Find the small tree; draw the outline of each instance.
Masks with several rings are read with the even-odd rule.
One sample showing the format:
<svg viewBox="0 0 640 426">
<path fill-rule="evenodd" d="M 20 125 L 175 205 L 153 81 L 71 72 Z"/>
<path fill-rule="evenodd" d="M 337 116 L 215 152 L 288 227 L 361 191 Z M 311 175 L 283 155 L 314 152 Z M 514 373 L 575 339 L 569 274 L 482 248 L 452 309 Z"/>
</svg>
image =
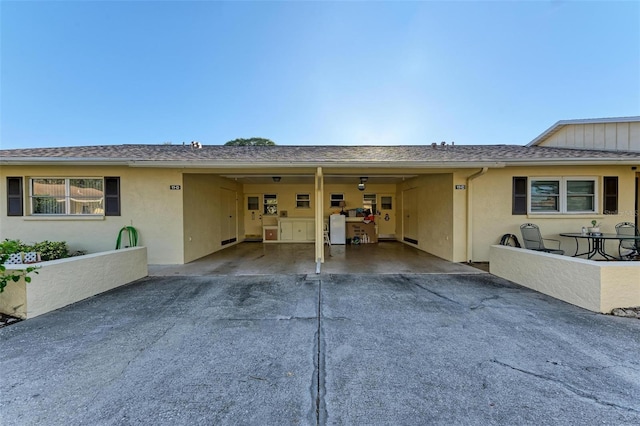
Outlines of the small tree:
<svg viewBox="0 0 640 426">
<path fill-rule="evenodd" d="M 9 259 L 10 255 L 19 251 L 20 242 L 13 240 L 6 240 L 0 243 L 0 293 L 2 293 L 9 282 L 17 282 L 22 276 L 28 284 L 32 279 L 27 275 L 33 272 L 37 274 L 37 267 L 29 267 L 23 270 L 17 270 L 9 272 L 6 271 L 5 262 Z"/>
<path fill-rule="evenodd" d="M 229 141 L 224 144 L 227 146 L 275 146 L 276 144 L 272 141 L 268 139 L 254 137 L 249 139 L 239 138 Z"/>
</svg>

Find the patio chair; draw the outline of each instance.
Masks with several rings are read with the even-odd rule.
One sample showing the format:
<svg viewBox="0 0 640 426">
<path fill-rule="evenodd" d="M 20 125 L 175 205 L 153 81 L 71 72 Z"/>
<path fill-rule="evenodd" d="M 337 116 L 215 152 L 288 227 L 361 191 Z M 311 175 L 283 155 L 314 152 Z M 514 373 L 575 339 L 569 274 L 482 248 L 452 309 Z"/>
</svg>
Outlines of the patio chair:
<svg viewBox="0 0 640 426">
<path fill-rule="evenodd" d="M 525 249 L 563 255 L 564 251 L 560 249 L 560 241 L 546 238 L 542 238 L 539 228 L 537 225 L 530 223 L 526 223 L 520 226 L 523 242 Z M 553 241 L 557 243 L 558 247 L 557 249 L 549 248 L 545 247 L 544 241 Z"/>
<path fill-rule="evenodd" d="M 634 257 L 638 255 L 640 251 L 639 243 L 638 240 L 627 240 L 621 239 L 619 243 L 619 254 L 620 258 L 630 258 Z M 634 223 L 628 222 L 619 223 L 615 226 L 617 236 L 623 236 L 627 235 L 630 236 L 638 236 L 640 235 L 638 230 Z"/>
</svg>

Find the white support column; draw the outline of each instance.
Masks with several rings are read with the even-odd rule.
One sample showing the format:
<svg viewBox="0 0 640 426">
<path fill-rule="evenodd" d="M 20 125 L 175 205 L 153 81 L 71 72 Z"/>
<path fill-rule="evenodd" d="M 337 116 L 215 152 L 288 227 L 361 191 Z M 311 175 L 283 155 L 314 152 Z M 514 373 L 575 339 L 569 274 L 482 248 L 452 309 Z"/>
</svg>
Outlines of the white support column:
<svg viewBox="0 0 640 426">
<path fill-rule="evenodd" d="M 324 183 L 323 171 L 321 167 L 318 167 L 316 172 L 315 181 L 315 207 L 316 205 L 315 214 L 315 260 L 317 264 L 316 274 L 320 272 L 320 264 L 324 262 L 324 238 L 323 234 L 324 230 L 324 207 L 323 203 L 324 197 L 324 188 L 323 181 Z"/>
</svg>

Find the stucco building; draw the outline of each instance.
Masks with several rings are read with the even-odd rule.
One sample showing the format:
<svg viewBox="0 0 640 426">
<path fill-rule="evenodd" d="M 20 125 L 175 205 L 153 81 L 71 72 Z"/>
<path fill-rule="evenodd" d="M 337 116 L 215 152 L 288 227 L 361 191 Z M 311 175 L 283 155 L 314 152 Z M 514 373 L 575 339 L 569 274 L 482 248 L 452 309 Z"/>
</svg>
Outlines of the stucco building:
<svg viewBox="0 0 640 426">
<path fill-rule="evenodd" d="M 183 264 L 246 240 L 265 238 L 272 242 L 303 241 L 316 244 L 314 261 L 324 261 L 323 228 L 329 215 L 343 210 L 370 209 L 376 213 L 377 238 L 400 241 L 453 262 L 488 261 L 489 249 L 505 233 L 519 234 L 520 223 L 536 222 L 547 236 L 576 231 L 597 219 L 606 232 L 612 232 L 616 223 L 637 221 L 638 169 L 640 162 L 640 117 L 560 121 L 527 145 L 485 145 L 481 146 L 442 144 L 411 146 L 277 146 L 255 147 L 171 145 L 121 145 L 0 150 L 0 177 L 4 183 L 0 200 L 0 237 L 26 241 L 65 240 L 72 249 L 94 252 L 114 249 L 119 230 L 128 225 L 138 229 L 141 244 L 147 246 L 149 264 Z"/>
</svg>

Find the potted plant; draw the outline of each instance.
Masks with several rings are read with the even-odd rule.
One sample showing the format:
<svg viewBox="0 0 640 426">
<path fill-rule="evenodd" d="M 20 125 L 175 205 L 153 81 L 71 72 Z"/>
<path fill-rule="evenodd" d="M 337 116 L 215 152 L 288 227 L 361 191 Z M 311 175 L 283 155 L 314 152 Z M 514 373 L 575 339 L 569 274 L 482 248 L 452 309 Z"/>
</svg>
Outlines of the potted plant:
<svg viewBox="0 0 640 426">
<path fill-rule="evenodd" d="M 597 222 L 597 220 L 592 220 L 591 222 L 592 226 L 588 228 L 589 233 L 592 234 L 600 234 L 600 223 Z"/>
</svg>

